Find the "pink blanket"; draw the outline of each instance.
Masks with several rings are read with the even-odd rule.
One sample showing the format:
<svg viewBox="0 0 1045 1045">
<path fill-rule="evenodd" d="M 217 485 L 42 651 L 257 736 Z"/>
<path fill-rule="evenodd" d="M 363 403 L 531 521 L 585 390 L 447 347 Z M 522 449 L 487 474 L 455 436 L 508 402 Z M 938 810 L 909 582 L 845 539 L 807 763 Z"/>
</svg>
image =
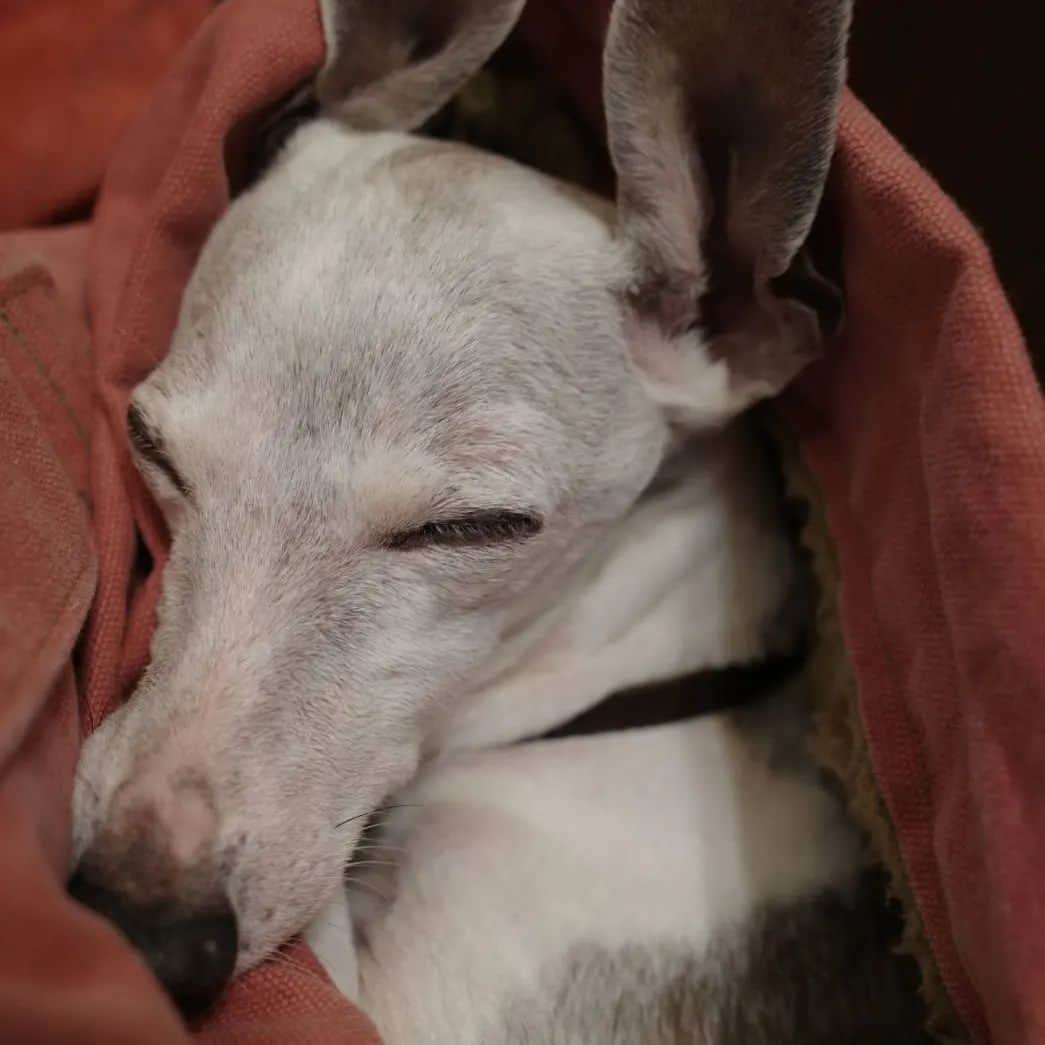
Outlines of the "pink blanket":
<svg viewBox="0 0 1045 1045">
<path fill-rule="evenodd" d="M 955 208 L 854 99 L 846 98 L 834 190 L 844 234 L 848 328 L 842 340 L 789 397 L 784 409 L 824 495 L 841 565 L 843 618 L 877 776 L 897 831 L 907 871 L 947 990 L 971 1034 L 999 1045 L 1027 1045 L 1045 1040 L 1045 918 L 1039 868 L 1045 864 L 1045 826 L 1038 797 L 1045 792 L 1045 636 L 1038 616 L 1045 601 L 1045 408 L 986 250 Z M 241 175 L 244 145 L 263 110 L 315 71 L 324 52 L 316 10 L 304 0 L 227 0 L 208 18 L 110 160 L 85 259 L 84 229 L 0 242 L 0 623 L 0 921 L 13 945 L 0 948 L 0 1041 L 187 1043 L 189 1034 L 118 933 L 64 897 L 68 797 L 78 737 L 76 712 L 87 730 L 127 695 L 144 664 L 168 537 L 129 460 L 124 420 L 129 391 L 164 354 L 195 255 Z M 195 1034 L 212 1043 L 361 1043 L 375 1040 L 371 1027 L 327 983 L 300 945 L 286 962 L 268 964 L 245 976 Z M 523 28 L 597 119 L 597 58 L 606 2 L 534 3 Z M 134 567 L 139 534 L 156 560 L 148 577 Z M 71 657 L 86 616 L 76 673 Z M 90 325 L 86 324 L 82 283 L 86 272 Z"/>
</svg>

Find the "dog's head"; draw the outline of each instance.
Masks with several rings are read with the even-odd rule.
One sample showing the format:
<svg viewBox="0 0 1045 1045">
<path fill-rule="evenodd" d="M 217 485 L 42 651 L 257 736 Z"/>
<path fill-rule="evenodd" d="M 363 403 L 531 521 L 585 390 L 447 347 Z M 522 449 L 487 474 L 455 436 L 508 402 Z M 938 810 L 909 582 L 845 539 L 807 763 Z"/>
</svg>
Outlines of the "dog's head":
<svg viewBox="0 0 1045 1045">
<path fill-rule="evenodd" d="M 481 65 L 514 25 L 522 0 L 330 0 L 324 12 L 331 56 L 316 85 L 325 115 L 296 133 L 262 181 L 235 202 L 214 230 L 188 287 L 170 356 L 134 394 L 128 421 L 139 465 L 164 512 L 173 538 L 150 665 L 135 695 L 87 740 L 76 799 L 77 891 L 136 937 L 177 997 L 188 1004 L 211 996 L 233 967 L 248 968 L 307 922 L 338 882 L 368 812 L 414 772 L 425 735 L 569 570 L 588 555 L 654 476 L 674 431 L 714 428 L 785 383 L 815 353 L 820 335 L 798 256 L 819 200 L 831 152 L 848 9 L 837 0 L 617 0 L 605 54 L 605 107 L 619 188 L 616 208 L 499 158 L 409 135 Z"/>
</svg>

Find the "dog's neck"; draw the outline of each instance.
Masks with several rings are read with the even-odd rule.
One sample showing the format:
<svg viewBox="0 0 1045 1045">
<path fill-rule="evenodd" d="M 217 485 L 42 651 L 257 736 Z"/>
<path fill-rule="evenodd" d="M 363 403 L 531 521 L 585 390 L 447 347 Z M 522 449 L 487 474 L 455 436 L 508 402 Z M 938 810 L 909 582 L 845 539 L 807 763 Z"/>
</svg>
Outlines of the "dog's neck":
<svg viewBox="0 0 1045 1045">
<path fill-rule="evenodd" d="M 430 752 L 508 743 L 552 730 L 622 689 L 758 658 L 787 643 L 787 634 L 778 632 L 794 576 L 793 560 L 767 480 L 765 464 L 746 430 L 739 426 L 713 438 L 687 444 L 669 458 L 638 503 L 607 534 L 599 549 L 549 590 L 504 641 L 496 658 L 431 738 Z"/>
</svg>

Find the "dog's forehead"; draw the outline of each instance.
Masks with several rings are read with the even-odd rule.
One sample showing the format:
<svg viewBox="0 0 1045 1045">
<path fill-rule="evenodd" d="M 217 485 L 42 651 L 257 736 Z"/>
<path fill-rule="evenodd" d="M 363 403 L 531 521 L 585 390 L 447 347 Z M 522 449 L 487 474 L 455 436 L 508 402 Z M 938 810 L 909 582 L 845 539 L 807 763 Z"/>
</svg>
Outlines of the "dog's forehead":
<svg viewBox="0 0 1045 1045">
<path fill-rule="evenodd" d="M 486 470 L 510 459 L 513 470 L 533 473 L 571 459 L 567 444 L 602 445 L 608 424 L 628 411 L 618 286 L 623 269 L 603 205 L 521 167 L 469 149 L 398 135 L 356 135 L 325 126 L 303 130 L 274 169 L 257 187 L 236 202 L 214 232 L 190 281 L 172 351 L 148 383 L 151 404 L 171 441 L 207 455 L 219 429 L 225 460 L 241 455 L 288 462 L 298 447 L 311 456 L 318 440 L 343 459 L 346 448 L 379 460 L 398 451 L 431 453 L 440 466 Z"/>
<path fill-rule="evenodd" d="M 212 235 L 188 289 L 173 349 L 154 380 L 167 397 L 206 400 L 234 394 L 238 409 L 278 413 L 308 427 L 350 423 L 360 428 L 473 424 L 487 408 L 513 403 L 518 418 L 527 408 L 546 414 L 572 387 L 589 393 L 574 404 L 596 403 L 599 380 L 618 381 L 620 312 L 615 293 L 621 268 L 607 215 L 599 204 L 521 167 L 471 149 L 399 135 L 354 135 L 326 125 L 302 131 L 272 173 L 233 206 Z"/>
<path fill-rule="evenodd" d="M 475 150 L 398 135 L 357 136 L 324 125 L 310 130 L 259 186 L 236 203 L 216 229 L 190 284 L 173 353 L 193 359 L 191 365 L 171 364 L 171 375 L 264 368 L 269 375 L 310 371 L 327 379 L 337 372 L 372 391 L 384 385 L 412 397 L 437 387 L 452 394 L 468 387 L 478 394 L 496 394 L 499 385 L 529 393 L 543 368 L 570 366 L 573 345 L 583 351 L 590 334 L 582 323 L 601 311 L 613 319 L 612 287 L 618 270 L 607 215 L 586 199 L 530 171 Z"/>
</svg>

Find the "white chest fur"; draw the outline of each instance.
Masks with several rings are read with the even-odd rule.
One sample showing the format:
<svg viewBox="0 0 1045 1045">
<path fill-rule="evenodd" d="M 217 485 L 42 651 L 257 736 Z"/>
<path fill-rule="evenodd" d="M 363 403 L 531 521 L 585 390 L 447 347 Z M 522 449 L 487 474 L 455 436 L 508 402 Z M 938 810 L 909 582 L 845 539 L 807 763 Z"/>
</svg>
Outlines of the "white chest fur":
<svg viewBox="0 0 1045 1045">
<path fill-rule="evenodd" d="M 783 534 L 761 455 L 743 422 L 723 432 L 687 444 L 675 464 L 676 475 L 645 495 L 608 537 L 601 554 L 546 591 L 529 624 L 507 643 L 495 668 L 455 709 L 431 742 L 431 750 L 481 748 L 534 736 L 562 723 L 622 688 L 761 657 L 787 638 L 786 602 L 795 578 L 793 552 Z"/>
<path fill-rule="evenodd" d="M 593 944 L 611 953 L 638 945 L 654 953 L 663 948 L 700 957 L 716 935 L 740 926 L 762 905 L 800 898 L 851 876 L 858 863 L 857 844 L 838 806 L 806 771 L 780 770 L 725 717 L 714 717 L 649 729 L 525 744 L 506 750 L 459 754 L 426 772 L 401 801 L 412 804 L 392 812 L 381 838 L 398 870 L 363 865 L 363 883 L 351 897 L 360 933 L 358 999 L 391 1044 L 499 1042 L 505 1016 L 520 999 L 554 996 L 547 980 L 574 948 Z M 605 983 L 591 1006 L 613 1004 L 614 983 Z M 552 1015 L 533 1012 L 534 1025 L 546 1024 Z M 372 902 L 376 891 L 388 895 L 392 902 Z M 321 947 L 330 955 L 331 934 Z"/>
</svg>

